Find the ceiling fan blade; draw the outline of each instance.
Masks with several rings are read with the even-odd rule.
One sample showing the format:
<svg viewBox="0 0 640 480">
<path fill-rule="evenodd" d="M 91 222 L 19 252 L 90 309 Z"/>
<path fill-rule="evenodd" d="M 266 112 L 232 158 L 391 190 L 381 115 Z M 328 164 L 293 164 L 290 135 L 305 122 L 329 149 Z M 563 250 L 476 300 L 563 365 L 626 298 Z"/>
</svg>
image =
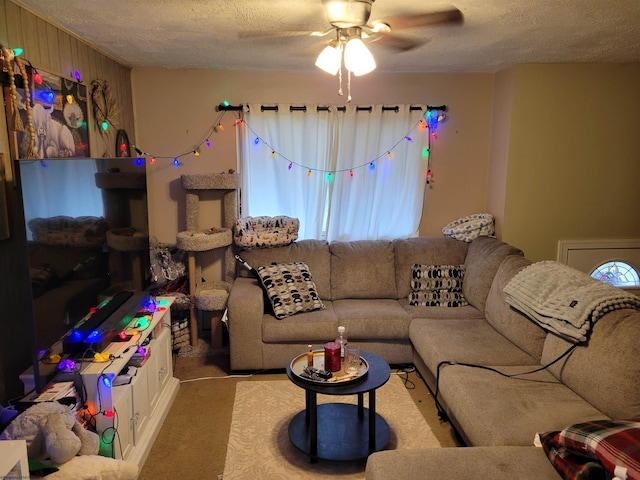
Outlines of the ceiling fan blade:
<svg viewBox="0 0 640 480">
<path fill-rule="evenodd" d="M 323 31 L 287 31 L 283 30 L 277 31 L 242 31 L 238 32 L 238 38 L 269 38 L 284 37 L 307 36 L 321 37 L 324 36 L 335 30 L 331 28 Z"/>
<path fill-rule="evenodd" d="M 378 20 L 372 22 L 373 25 L 381 23 L 386 24 L 393 30 L 407 29 L 442 24 L 460 24 L 464 23 L 464 17 L 461 11 L 454 7 L 447 10 L 420 14 L 413 14 L 399 15 Z"/>
<path fill-rule="evenodd" d="M 376 45 L 380 45 L 386 48 L 402 52 L 405 52 L 416 48 L 426 43 L 426 39 L 412 39 L 392 34 L 382 34 L 372 39 Z"/>
</svg>

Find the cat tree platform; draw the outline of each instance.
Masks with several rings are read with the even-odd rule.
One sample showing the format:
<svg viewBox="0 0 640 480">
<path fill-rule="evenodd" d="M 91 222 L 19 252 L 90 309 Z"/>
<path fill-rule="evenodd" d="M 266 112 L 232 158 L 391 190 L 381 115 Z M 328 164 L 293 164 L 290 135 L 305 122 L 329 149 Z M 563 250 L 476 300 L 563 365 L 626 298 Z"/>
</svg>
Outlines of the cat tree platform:
<svg viewBox="0 0 640 480">
<path fill-rule="evenodd" d="M 222 326 L 220 320 L 226 305 L 231 285 L 228 281 L 235 276 L 235 261 L 231 250 L 233 242 L 232 229 L 238 215 L 237 190 L 239 186 L 239 176 L 233 173 L 209 174 L 186 174 L 181 176 L 182 185 L 185 191 L 186 219 L 187 231 L 177 233 L 177 246 L 188 253 L 189 290 L 191 298 L 190 324 L 191 344 L 196 346 L 198 333 L 196 311 L 206 312 L 212 315 L 211 321 L 212 347 L 222 347 Z M 223 190 L 223 227 L 202 229 L 199 224 L 200 213 L 199 208 L 201 193 L 212 190 Z M 224 269 L 222 281 L 201 281 L 202 276 L 196 261 L 196 253 L 209 251 L 224 248 Z"/>
</svg>

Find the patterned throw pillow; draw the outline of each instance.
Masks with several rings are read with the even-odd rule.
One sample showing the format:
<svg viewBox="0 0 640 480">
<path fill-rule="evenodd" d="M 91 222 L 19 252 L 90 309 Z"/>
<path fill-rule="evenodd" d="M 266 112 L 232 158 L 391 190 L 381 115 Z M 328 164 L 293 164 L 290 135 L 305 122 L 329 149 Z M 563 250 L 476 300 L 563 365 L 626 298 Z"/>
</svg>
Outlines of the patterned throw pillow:
<svg viewBox="0 0 640 480">
<path fill-rule="evenodd" d="M 463 281 L 466 268 L 465 265 L 456 266 L 450 265 L 426 265 L 414 264 L 412 268 L 411 285 L 411 292 L 409 296 L 409 301 L 410 305 L 419 306 L 441 306 L 456 307 L 469 305 L 462 292 Z"/>
<path fill-rule="evenodd" d="M 622 420 L 596 420 L 577 424 L 564 428 L 559 435 L 559 443 L 570 451 L 599 461 L 613 477 L 633 479 L 640 479 L 640 419 L 626 421 Z"/>
<path fill-rule="evenodd" d="M 424 265 L 414 264 L 412 270 L 411 289 L 419 291 L 440 290 L 453 290 L 462 291 L 463 278 L 466 270 L 466 265 L 455 266 L 451 265 Z"/>
<path fill-rule="evenodd" d="M 298 313 L 324 309 L 325 307 L 318 295 L 316 287 L 306 263 L 302 262 L 294 262 L 296 263 L 276 264 L 257 267 L 257 271 L 272 306 L 276 318 L 281 319 Z"/>
</svg>

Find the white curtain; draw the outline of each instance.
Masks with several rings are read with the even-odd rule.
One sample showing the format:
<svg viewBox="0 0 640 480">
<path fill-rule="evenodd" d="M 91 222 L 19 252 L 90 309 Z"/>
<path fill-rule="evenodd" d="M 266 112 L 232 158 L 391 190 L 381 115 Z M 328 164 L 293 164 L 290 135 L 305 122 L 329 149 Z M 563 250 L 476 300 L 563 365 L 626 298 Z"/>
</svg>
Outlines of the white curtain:
<svg viewBox="0 0 640 480">
<path fill-rule="evenodd" d="M 351 106 L 318 110 L 316 106 L 306 106 L 306 112 L 291 110 L 289 105 L 278 104 L 278 111 L 265 110 L 259 105 L 249 105 L 245 117 L 242 146 L 239 156 L 239 167 L 242 179 L 242 216 L 287 215 L 301 219 L 299 238 L 325 238 L 329 241 L 409 237 L 417 234 L 422 208 L 428 161 L 422 152 L 428 141 L 428 130 L 418 128 L 427 106 L 418 108 L 402 105 L 392 109 L 376 106 L 366 109 Z"/>
<path fill-rule="evenodd" d="M 418 127 L 425 110 L 412 110 L 409 105 L 400 105 L 397 110 L 384 110 L 382 106 L 373 106 L 371 111 L 357 111 L 357 107 L 349 106 L 342 116 L 338 114 L 336 170 L 342 173 L 336 175 L 331 194 L 327 238 L 331 240 L 347 240 L 403 238 L 417 235 L 422 209 L 428 160 L 422 154 L 428 140 L 428 132 Z"/>
<path fill-rule="evenodd" d="M 284 215 L 300 219 L 299 238 L 321 238 L 328 186 L 321 173 L 330 167 L 333 117 L 329 111 L 317 111 L 316 106 L 307 106 L 306 111 L 290 111 L 290 105 L 278 104 L 278 111 L 265 110 L 259 105 L 249 105 L 245 117 L 243 148 L 239 165 L 242 181 L 242 216 L 273 216 Z"/>
</svg>

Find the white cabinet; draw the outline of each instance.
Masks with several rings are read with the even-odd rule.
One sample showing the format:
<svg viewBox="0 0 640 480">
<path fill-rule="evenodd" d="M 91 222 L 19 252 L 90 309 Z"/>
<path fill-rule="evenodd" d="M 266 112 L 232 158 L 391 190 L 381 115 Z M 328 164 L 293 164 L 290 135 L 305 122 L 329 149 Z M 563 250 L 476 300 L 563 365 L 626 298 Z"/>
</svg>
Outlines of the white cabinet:
<svg viewBox="0 0 640 480">
<path fill-rule="evenodd" d="M 134 444 L 133 406 L 132 395 L 132 389 L 127 385 L 113 388 L 113 394 L 114 428 L 107 428 L 102 431 L 100 445 L 100 454 L 119 459 L 126 459 L 130 457 L 133 450 Z"/>
<path fill-rule="evenodd" d="M 111 360 L 101 363 L 84 360 L 78 367 L 83 388 L 86 393 L 86 405 L 95 422 L 96 430 L 100 437 L 100 454 L 134 462 L 141 468 L 154 442 L 179 388 L 179 381 L 173 376 L 170 327 L 171 323 L 170 308 L 174 297 L 158 297 L 156 309 L 148 326 L 126 341 L 111 343 L 103 350 L 111 355 Z M 135 352 L 144 344 L 151 351 L 150 356 L 127 385 L 112 386 L 114 379 L 129 363 Z M 126 330 L 130 331 L 138 322 L 135 311 L 126 316 L 131 318 Z M 77 371 L 64 376 L 61 372 L 55 380 L 77 380 Z M 29 376 L 28 372 L 20 376 L 26 386 L 33 382 L 33 373 Z"/>
</svg>

